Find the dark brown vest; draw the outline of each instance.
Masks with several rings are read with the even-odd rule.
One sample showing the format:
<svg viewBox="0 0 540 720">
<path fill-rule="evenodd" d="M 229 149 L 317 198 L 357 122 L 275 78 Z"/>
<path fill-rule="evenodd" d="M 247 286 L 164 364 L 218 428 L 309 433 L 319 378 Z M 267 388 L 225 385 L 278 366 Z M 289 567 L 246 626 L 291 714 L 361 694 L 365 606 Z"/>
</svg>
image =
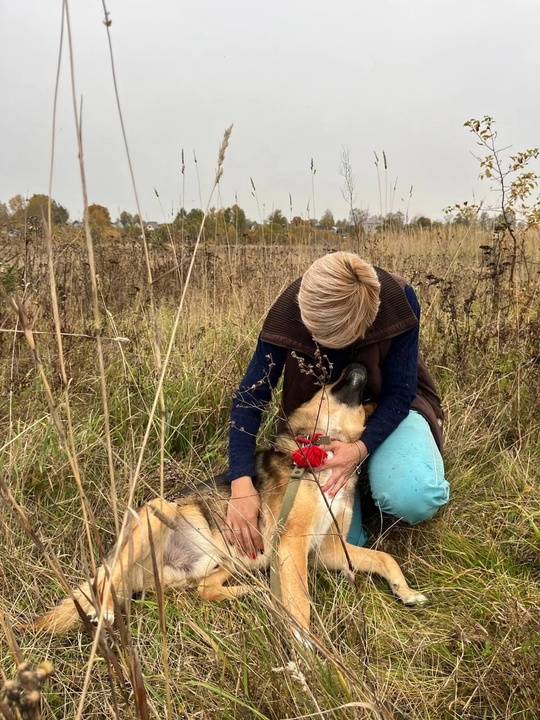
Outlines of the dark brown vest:
<svg viewBox="0 0 540 720">
<path fill-rule="evenodd" d="M 261 334 L 263 340 L 288 350 L 283 381 L 282 405 L 280 417 L 285 418 L 298 407 L 312 397 L 320 386 L 321 373 L 310 374 L 301 369 L 298 357 L 311 367 L 321 362 L 328 350 L 317 346 L 301 319 L 298 301 L 298 294 L 301 277 L 288 287 L 277 299 L 271 308 L 264 322 Z M 366 391 L 375 402 L 381 393 L 382 383 L 381 366 L 390 347 L 391 339 L 417 325 L 418 321 L 407 300 L 404 290 L 406 283 L 404 279 L 375 267 L 381 285 L 380 308 L 375 320 L 364 337 L 350 346 L 350 362 L 360 362 L 366 367 L 368 375 Z M 442 428 L 444 415 L 434 382 L 421 356 L 418 358 L 418 371 L 417 394 L 410 407 L 420 412 L 428 422 L 438 446 L 442 450 Z M 278 432 L 284 429 L 284 420 L 278 422 Z M 330 376 L 326 381 L 336 379 Z"/>
</svg>

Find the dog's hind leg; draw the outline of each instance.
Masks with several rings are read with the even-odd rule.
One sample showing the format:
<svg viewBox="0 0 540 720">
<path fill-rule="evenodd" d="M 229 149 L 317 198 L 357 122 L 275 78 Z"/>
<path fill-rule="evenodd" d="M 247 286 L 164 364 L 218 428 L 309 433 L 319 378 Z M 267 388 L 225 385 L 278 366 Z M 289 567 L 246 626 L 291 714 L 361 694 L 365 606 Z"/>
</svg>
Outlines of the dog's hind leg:
<svg viewBox="0 0 540 720">
<path fill-rule="evenodd" d="M 382 552 L 345 543 L 346 550 L 355 572 L 374 573 L 386 579 L 393 593 L 407 606 L 424 605 L 428 599 L 422 594 L 410 588 L 398 564 L 389 554 Z M 328 535 L 324 540 L 319 550 L 318 561 L 329 569 L 344 571 L 348 568 L 348 561 L 344 551 L 343 546 L 339 539 L 334 536 Z"/>
<path fill-rule="evenodd" d="M 155 574 L 154 561 L 159 571 L 163 566 L 163 556 L 167 540 L 171 532 L 170 526 L 175 521 L 177 513 L 176 506 L 172 503 L 161 500 L 153 500 L 142 508 L 132 522 L 131 529 L 120 553 L 111 575 L 111 584 L 119 594 L 123 594 L 122 587 L 126 584 L 126 592 L 130 594 L 155 585 Z"/>
<path fill-rule="evenodd" d="M 159 500 L 155 500 L 141 508 L 130 524 L 116 561 L 113 562 L 118 550 L 113 550 L 107 561 L 108 572 L 102 574 L 97 591 L 99 602 L 105 600 L 103 613 L 108 621 L 114 622 L 115 605 L 122 604 L 123 599 L 138 591 L 155 586 L 156 572 L 162 577 L 163 571 L 163 554 L 165 543 L 170 531 L 166 523 L 173 521 L 176 513 L 176 505 Z M 91 621 L 95 622 L 99 613 L 96 609 L 88 614 Z"/>
<path fill-rule="evenodd" d="M 170 530 L 156 517 L 145 506 L 131 522 L 119 549 L 117 544 L 105 563 L 100 567 L 95 578 L 84 583 L 74 591 L 74 597 L 82 611 L 94 624 L 101 613 L 110 622 L 114 621 L 115 605 L 122 603 L 122 599 L 134 591 L 142 589 L 147 581 L 153 578 L 152 565 L 150 554 L 151 541 L 153 542 L 156 557 L 160 557 L 159 545 L 163 542 L 163 535 Z M 44 630 L 52 634 L 62 634 L 66 632 L 80 620 L 79 613 L 75 604 L 71 598 L 66 598 L 53 609 L 36 619 L 25 627 L 35 630 Z M 170 516 L 176 507 L 167 502 L 167 507 L 162 509 L 162 514 Z M 158 503 L 159 508 L 164 504 Z M 117 561 L 113 562 L 117 554 Z"/>
</svg>

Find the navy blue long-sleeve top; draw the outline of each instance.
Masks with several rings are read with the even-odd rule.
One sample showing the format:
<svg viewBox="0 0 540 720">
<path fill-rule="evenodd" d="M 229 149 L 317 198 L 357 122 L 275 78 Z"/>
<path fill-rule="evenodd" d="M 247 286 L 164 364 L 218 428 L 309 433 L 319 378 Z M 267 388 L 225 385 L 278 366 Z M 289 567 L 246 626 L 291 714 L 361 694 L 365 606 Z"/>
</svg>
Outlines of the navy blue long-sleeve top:
<svg viewBox="0 0 540 720">
<path fill-rule="evenodd" d="M 259 337 L 255 350 L 243 379 L 233 397 L 230 419 L 229 442 L 229 481 L 244 476 L 253 477 L 255 472 L 254 458 L 257 434 L 260 427 L 262 414 L 283 372 L 288 350 L 264 341 Z M 412 401 L 416 395 L 419 346 L 419 322 L 415 327 L 393 338 L 386 356 L 382 364 L 382 389 L 377 401 L 377 409 L 369 419 L 362 437 L 369 453 L 373 452 L 391 433 L 407 415 Z M 325 349 L 325 354 L 332 365 L 336 378 L 350 361 L 350 348 L 340 349 Z M 420 306 L 413 288 L 407 284 L 405 293 L 412 310 L 420 321 Z"/>
</svg>

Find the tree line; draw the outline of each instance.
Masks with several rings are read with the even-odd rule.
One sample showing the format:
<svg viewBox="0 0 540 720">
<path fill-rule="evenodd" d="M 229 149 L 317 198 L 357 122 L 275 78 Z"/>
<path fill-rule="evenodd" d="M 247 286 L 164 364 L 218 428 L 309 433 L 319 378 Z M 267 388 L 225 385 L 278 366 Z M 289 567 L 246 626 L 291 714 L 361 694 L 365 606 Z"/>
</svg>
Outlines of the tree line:
<svg viewBox="0 0 540 720">
<path fill-rule="evenodd" d="M 358 237 L 384 231 L 435 229 L 449 223 L 460 225 L 478 224 L 485 230 L 492 230 L 497 220 L 485 212 L 473 216 L 469 213 L 455 213 L 447 218 L 445 224 L 420 214 L 409 221 L 402 211 L 392 212 L 383 215 L 371 215 L 366 209 L 352 208 L 348 217 L 336 220 L 332 211 L 328 208 L 319 219 L 305 218 L 298 215 L 287 218 L 280 209 L 275 209 L 265 217 L 257 221 L 248 218 L 244 210 L 237 204 L 224 208 L 211 208 L 206 215 L 204 237 L 220 240 L 242 240 L 277 242 L 286 242 L 292 239 L 305 239 L 318 231 Z M 181 208 L 172 221 L 163 223 L 144 221 L 137 215 L 124 210 L 113 223 L 107 206 L 92 204 L 88 208 L 89 225 L 96 236 L 112 240 L 125 236 L 135 238 L 141 236 L 142 228 L 156 240 L 166 240 L 179 235 L 181 239 L 194 240 L 198 236 L 204 216 L 203 210 L 196 208 L 189 210 Z M 16 236 L 25 231 L 43 231 L 43 218 L 48 219 L 49 197 L 43 194 L 34 194 L 29 199 L 17 194 L 6 202 L 0 202 L 0 227 L 3 233 L 8 232 Z M 51 225 L 56 226 L 82 226 L 81 221 L 70 222 L 68 210 L 55 200 L 51 199 Z"/>
</svg>

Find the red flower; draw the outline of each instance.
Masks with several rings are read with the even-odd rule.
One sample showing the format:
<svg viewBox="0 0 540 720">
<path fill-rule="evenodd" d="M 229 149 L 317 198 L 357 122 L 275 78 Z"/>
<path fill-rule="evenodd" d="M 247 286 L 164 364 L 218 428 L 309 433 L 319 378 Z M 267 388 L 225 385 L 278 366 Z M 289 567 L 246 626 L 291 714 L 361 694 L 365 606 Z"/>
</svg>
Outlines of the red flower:
<svg viewBox="0 0 540 720">
<path fill-rule="evenodd" d="M 321 433 L 315 433 L 309 437 L 296 436 L 296 441 L 304 446 L 292 452 L 291 458 L 296 466 L 301 467 L 307 467 L 316 468 L 322 465 L 327 456 L 327 452 L 323 448 L 318 445 L 314 444 L 315 440 L 323 434 Z"/>
</svg>

